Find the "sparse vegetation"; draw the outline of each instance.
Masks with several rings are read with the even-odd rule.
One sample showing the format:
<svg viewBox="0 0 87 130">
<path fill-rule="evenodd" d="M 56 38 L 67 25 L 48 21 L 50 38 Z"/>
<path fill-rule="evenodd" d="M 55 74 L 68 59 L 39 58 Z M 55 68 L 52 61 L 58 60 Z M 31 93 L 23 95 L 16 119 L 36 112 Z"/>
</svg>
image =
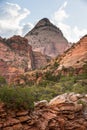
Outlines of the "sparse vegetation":
<svg viewBox="0 0 87 130">
<path fill-rule="evenodd" d="M 0 87 L 3 87 L 6 83 L 6 81 L 4 77 L 0 76 Z"/>
<path fill-rule="evenodd" d="M 33 107 L 34 97 L 30 91 L 28 91 L 30 90 L 26 88 L 22 88 L 18 87 L 20 88 L 16 88 L 2 87 L 4 88 L 0 88 L 0 100 L 5 103 L 8 108 L 17 109 L 22 109 L 20 108 L 27 109 L 32 109 Z"/>
<path fill-rule="evenodd" d="M 55 61 L 54 64 L 54 68 L 57 68 L 59 66 L 58 62 Z"/>
<path fill-rule="evenodd" d="M 87 93 L 87 76 L 86 74 L 82 74 L 77 76 L 63 76 L 61 75 L 59 79 L 57 75 L 57 77 L 53 77 L 50 72 L 45 75 L 46 76 L 40 84 L 36 85 L 31 85 L 30 87 L 30 82 L 28 86 L 28 81 L 26 85 L 22 86 L 16 86 L 16 88 L 13 87 L 15 86 L 8 87 L 10 86 L 5 87 L 1 87 L 0 90 L 0 100 L 6 104 L 8 106 L 6 107 L 17 109 L 22 109 L 20 108 L 29 109 L 33 109 L 33 102 L 36 101 L 44 100 L 44 99 L 49 101 L 49 100 L 58 95 L 64 93 L 69 92 L 82 93 L 84 93 L 82 94 Z M 56 79 L 58 78 L 58 80 L 54 80 Z"/>
<path fill-rule="evenodd" d="M 57 82 L 59 80 L 60 76 L 59 75 L 55 76 L 54 73 L 53 75 L 51 71 L 47 71 L 45 74 L 44 78 L 45 80 Z"/>
<path fill-rule="evenodd" d="M 69 71 L 68 75 L 63 75 L 61 72 L 55 75 L 54 73 L 55 69 L 56 68 L 60 65 L 59 64 L 55 62 L 53 65 L 53 68 L 49 70 L 44 73 L 42 79 L 37 85 L 34 80 L 30 80 L 34 78 L 37 79 L 43 75 L 38 71 L 34 72 L 34 73 L 31 77 L 31 79 L 30 79 L 28 74 L 26 74 L 26 76 L 21 75 L 21 80 L 22 78 L 24 82 L 25 80 L 25 84 L 23 85 L 15 86 L 14 88 L 14 85 L 5 87 L 6 85 L 6 80 L 2 77 L 0 75 L 0 87 L 1 85 L 0 92 L 0 101 L 4 102 L 7 106 L 7 107 L 12 108 L 16 108 L 21 109 L 19 108 L 29 109 L 33 109 L 33 102 L 35 101 L 44 100 L 48 100 L 48 101 L 54 97 L 60 94 L 62 94 L 68 92 L 82 93 L 81 94 L 87 93 L 87 75 L 86 71 L 87 65 L 85 62 L 84 67 L 84 72 L 81 74 L 74 74 L 76 70 L 71 67 L 68 69 L 64 67 L 63 68 L 63 72 L 67 72 Z"/>
<path fill-rule="evenodd" d="M 87 105 L 85 101 L 81 100 L 80 101 L 79 99 L 78 104 L 82 104 L 84 108 L 85 107 L 87 106 Z"/>
</svg>

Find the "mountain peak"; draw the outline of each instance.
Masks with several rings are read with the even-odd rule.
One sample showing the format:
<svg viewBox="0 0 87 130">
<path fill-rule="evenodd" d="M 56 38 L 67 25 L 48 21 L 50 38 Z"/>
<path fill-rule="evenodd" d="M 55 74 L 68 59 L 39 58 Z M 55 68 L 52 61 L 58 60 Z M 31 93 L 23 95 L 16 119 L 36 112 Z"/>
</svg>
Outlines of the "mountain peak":
<svg viewBox="0 0 87 130">
<path fill-rule="evenodd" d="M 46 55 L 51 57 L 55 57 L 59 55 L 60 54 L 62 54 L 65 50 L 69 48 L 69 46 L 68 42 L 59 28 L 58 28 L 49 21 L 49 19 L 45 18 L 44 18 L 40 20 L 32 30 L 25 35 L 25 37 L 29 40 L 27 41 L 31 44 L 33 51 L 37 51 L 43 53 L 41 54 Z"/>
<path fill-rule="evenodd" d="M 49 19 L 48 18 L 44 18 L 42 19 L 36 24 L 35 28 L 42 27 L 43 26 L 47 26 L 52 25 Z"/>
<path fill-rule="evenodd" d="M 47 18 L 43 18 L 39 21 L 44 22 L 49 22 L 51 21 Z"/>
</svg>

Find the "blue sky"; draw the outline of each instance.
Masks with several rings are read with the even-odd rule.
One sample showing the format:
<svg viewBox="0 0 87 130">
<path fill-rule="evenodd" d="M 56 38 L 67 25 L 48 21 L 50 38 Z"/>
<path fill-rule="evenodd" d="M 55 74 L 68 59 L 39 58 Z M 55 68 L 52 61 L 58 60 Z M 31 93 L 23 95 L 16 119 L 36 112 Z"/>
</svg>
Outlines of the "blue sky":
<svg viewBox="0 0 87 130">
<path fill-rule="evenodd" d="M 0 36 L 5 37 L 9 37 L 15 34 L 17 35 L 19 34 L 23 36 L 31 29 L 32 29 L 37 22 L 41 19 L 45 17 L 49 18 L 51 22 L 61 29 L 64 35 L 68 40 L 70 42 L 75 42 L 79 40 L 79 38 L 86 34 L 87 34 L 87 0 L 0 0 Z"/>
</svg>

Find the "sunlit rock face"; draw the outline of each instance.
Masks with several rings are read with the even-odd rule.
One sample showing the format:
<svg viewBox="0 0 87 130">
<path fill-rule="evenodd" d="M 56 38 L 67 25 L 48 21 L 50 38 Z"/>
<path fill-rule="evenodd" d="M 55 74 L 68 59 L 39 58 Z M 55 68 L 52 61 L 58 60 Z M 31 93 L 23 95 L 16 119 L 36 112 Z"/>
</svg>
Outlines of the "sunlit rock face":
<svg viewBox="0 0 87 130">
<path fill-rule="evenodd" d="M 68 94 L 66 93 L 62 95 L 59 95 L 53 99 L 49 102 L 48 102 L 45 100 L 35 103 L 35 106 L 34 111 L 30 112 L 29 110 L 10 110 L 6 108 L 4 103 L 0 103 L 0 129 L 3 130 L 87 130 L 87 95 L 76 94 L 74 93 L 70 93 Z"/>
<path fill-rule="evenodd" d="M 76 44 L 73 44 L 71 48 L 62 56 L 60 61 L 60 65 L 59 69 L 61 69 L 62 65 L 63 66 L 67 68 L 72 67 L 77 68 L 81 68 L 84 64 L 85 63 L 87 62 L 87 35 L 86 35 L 80 39 Z"/>
<path fill-rule="evenodd" d="M 51 57 L 55 57 L 62 53 L 69 48 L 69 44 L 68 42 L 63 35 L 60 29 L 55 26 L 46 18 L 45 18 L 41 20 L 40 20 L 32 30 L 28 33 L 27 33 L 25 37 L 28 39 L 29 43 L 32 47 L 33 50 L 39 52 L 40 52 L 45 55 L 47 55 Z"/>
</svg>

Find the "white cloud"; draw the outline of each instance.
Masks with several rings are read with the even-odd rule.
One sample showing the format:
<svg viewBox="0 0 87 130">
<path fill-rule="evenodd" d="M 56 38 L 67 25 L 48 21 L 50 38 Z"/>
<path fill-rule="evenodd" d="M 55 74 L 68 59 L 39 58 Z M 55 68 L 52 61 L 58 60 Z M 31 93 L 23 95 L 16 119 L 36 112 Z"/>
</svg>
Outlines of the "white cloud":
<svg viewBox="0 0 87 130">
<path fill-rule="evenodd" d="M 33 24 L 29 23 L 25 24 L 24 23 L 22 30 L 23 35 L 24 35 L 30 30 L 34 27 Z"/>
<path fill-rule="evenodd" d="M 63 2 L 65 3 L 55 12 L 53 16 L 53 20 L 56 22 L 60 22 L 64 20 L 64 19 L 69 17 L 67 13 L 65 11 L 65 7 L 67 6 L 67 2 Z"/>
<path fill-rule="evenodd" d="M 65 2 L 64 3 L 56 12 L 55 11 L 52 17 L 52 21 L 55 25 L 61 29 L 64 35 L 68 40 L 70 42 L 77 42 L 80 38 L 86 34 L 87 34 L 87 29 L 79 29 L 78 26 L 76 26 L 72 27 L 64 22 L 64 20 L 68 19 L 69 18 L 69 14 L 67 13 L 65 9 L 66 9 L 68 2 L 67 1 Z"/>
<path fill-rule="evenodd" d="M 0 12 L 3 12 L 1 13 L 0 14 L 0 35 L 6 37 L 13 36 L 11 35 L 17 34 L 15 35 L 19 34 L 17 35 L 22 35 L 23 33 L 24 26 L 21 25 L 22 20 L 24 20 L 30 13 L 31 12 L 27 9 L 26 8 L 22 9 L 19 5 L 11 3 L 8 3 L 8 1 L 5 5 L 0 7 Z"/>
<path fill-rule="evenodd" d="M 73 31 L 78 38 L 78 34 L 80 38 L 84 35 L 87 34 L 87 29 L 79 29 L 76 25 L 73 30 Z"/>
<path fill-rule="evenodd" d="M 69 41 L 71 41 L 72 43 L 73 39 L 71 36 L 72 35 L 71 32 L 71 27 L 68 25 L 61 22 L 60 23 L 59 22 L 57 26 L 62 30 L 62 31 L 64 35 L 68 40 Z"/>
</svg>

